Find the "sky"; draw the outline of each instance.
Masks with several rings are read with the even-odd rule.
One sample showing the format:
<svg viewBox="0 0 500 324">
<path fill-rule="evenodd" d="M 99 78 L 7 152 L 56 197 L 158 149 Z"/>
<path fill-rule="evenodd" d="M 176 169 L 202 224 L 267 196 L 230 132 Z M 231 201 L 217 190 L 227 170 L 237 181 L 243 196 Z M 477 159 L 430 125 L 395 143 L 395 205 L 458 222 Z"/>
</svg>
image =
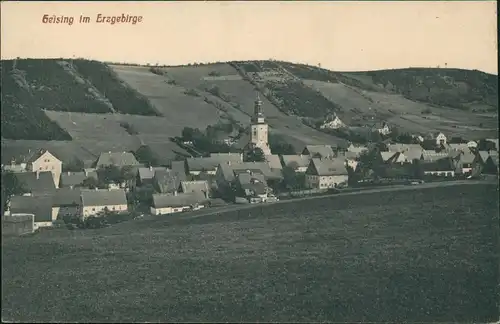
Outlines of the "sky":
<svg viewBox="0 0 500 324">
<path fill-rule="evenodd" d="M 496 1 L 459 1 L 343 2 L 311 1 L 291 2 L 245 2 L 241 1 L 211 2 L 37 2 L 1 2 L 1 59 L 20 58 L 67 58 L 76 57 L 106 61 L 146 64 L 177 65 L 200 62 L 271 59 L 316 65 L 336 71 L 361 71 L 394 68 L 417 67 L 441 67 L 475 69 L 498 74 Z M 142 16 L 142 21 L 135 24 L 127 23 L 113 24 L 96 22 L 98 13 L 104 16 Z M 74 17 L 73 25 L 42 23 L 43 14 Z M 80 15 L 91 17 L 89 23 L 78 23 Z"/>
</svg>

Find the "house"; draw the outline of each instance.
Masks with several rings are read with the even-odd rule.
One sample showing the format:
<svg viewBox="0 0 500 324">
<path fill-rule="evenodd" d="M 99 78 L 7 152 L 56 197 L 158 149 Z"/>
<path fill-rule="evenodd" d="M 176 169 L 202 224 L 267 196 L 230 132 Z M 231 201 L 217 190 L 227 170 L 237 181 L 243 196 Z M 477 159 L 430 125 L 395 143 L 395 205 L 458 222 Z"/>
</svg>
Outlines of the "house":
<svg viewBox="0 0 500 324">
<path fill-rule="evenodd" d="M 196 192 L 184 193 L 177 193 L 173 195 L 157 194 L 153 194 L 153 202 L 151 208 L 151 214 L 155 215 L 159 215 L 175 213 L 190 210 L 196 210 L 205 207 L 208 202 L 208 197 L 201 192 L 195 191 Z"/>
<path fill-rule="evenodd" d="M 275 154 L 273 154 L 265 156 L 265 159 L 271 170 L 281 172 L 282 168 L 281 160 L 279 155 Z"/>
<path fill-rule="evenodd" d="M 96 163 L 96 168 L 100 168 L 108 166 L 114 166 L 119 168 L 128 167 L 139 167 L 141 164 L 137 160 L 134 155 L 130 152 L 112 152 L 110 151 L 105 153 L 101 153 Z"/>
<path fill-rule="evenodd" d="M 238 174 L 236 179 L 237 187 L 245 196 L 249 201 L 255 203 L 262 202 L 266 202 L 268 197 L 270 190 L 267 185 L 264 175 L 260 173 L 247 172 L 243 172 Z"/>
<path fill-rule="evenodd" d="M 359 162 L 358 161 L 359 158 L 361 154 L 361 152 L 354 152 L 346 151 L 346 152 L 340 155 L 339 154 L 339 158 L 344 158 L 344 159 L 346 162 L 347 167 L 351 168 L 354 171 L 356 171 L 357 166 Z"/>
<path fill-rule="evenodd" d="M 34 215 L 34 228 L 35 230 L 41 227 L 49 227 L 53 225 L 53 221 L 57 220 L 57 212 L 53 210 L 52 197 L 48 196 L 13 196 L 10 201 L 9 212 L 10 216 L 25 215 L 29 214 Z"/>
<path fill-rule="evenodd" d="M 493 143 L 494 147 L 497 152 L 499 151 L 499 139 L 497 138 L 491 139 L 493 138 L 490 138 L 486 139 L 486 143 L 487 142 Z"/>
<path fill-rule="evenodd" d="M 339 158 L 333 159 L 321 159 L 313 158 L 310 163 L 306 173 L 305 185 L 309 188 L 324 189 L 337 187 L 340 183 L 347 183 L 348 179 L 348 172 L 344 160 Z"/>
<path fill-rule="evenodd" d="M 444 144 L 447 144 L 447 137 L 441 132 L 437 132 L 429 134 L 428 139 L 433 140 L 437 147 Z"/>
<path fill-rule="evenodd" d="M 284 167 L 285 166 L 293 168 L 295 172 L 303 173 L 306 171 L 309 164 L 310 160 L 311 159 L 309 155 L 304 155 L 300 154 L 302 155 L 283 155 L 281 156 Z"/>
<path fill-rule="evenodd" d="M 352 144 L 349 144 L 351 145 L 347 148 L 347 152 L 356 153 L 354 154 L 359 154 L 358 156 L 363 152 L 368 151 L 368 148 L 364 146 L 356 146 Z"/>
<path fill-rule="evenodd" d="M 140 186 L 153 184 L 153 180 L 154 176 L 157 171 L 163 172 L 167 170 L 167 168 L 165 167 L 155 167 L 149 166 L 151 167 L 142 167 L 138 168 L 137 173 L 137 184 Z"/>
<path fill-rule="evenodd" d="M 180 161 L 172 161 L 171 164 L 171 170 L 178 173 L 181 179 L 181 181 L 183 181 L 187 179 L 186 174 L 187 174 L 186 169 L 186 161 L 184 160 Z"/>
<path fill-rule="evenodd" d="M 336 155 L 335 154 L 331 146 L 329 145 L 306 145 L 302 152 L 303 155 L 309 155 L 310 158 L 332 158 Z"/>
<path fill-rule="evenodd" d="M 107 210 L 117 212 L 126 212 L 128 209 L 128 205 L 125 191 L 121 189 L 116 190 L 82 190 L 81 193 L 82 210 L 81 215 L 84 218 L 91 216 L 97 215 Z"/>
<path fill-rule="evenodd" d="M 198 175 L 203 172 L 214 175 L 216 172 L 219 164 L 228 162 L 233 163 L 239 163 L 243 162 L 243 155 L 239 153 L 219 153 L 215 154 L 211 154 L 210 157 L 205 157 L 187 158 L 186 160 L 188 173 L 194 175 Z"/>
<path fill-rule="evenodd" d="M 422 155 L 422 160 L 426 162 L 430 162 L 439 160 L 449 158 L 450 156 L 449 152 L 436 152 L 432 150 L 423 150 Z"/>
<path fill-rule="evenodd" d="M 478 143 L 475 141 L 474 141 L 470 140 L 472 141 L 467 142 L 467 147 L 468 145 L 469 149 L 474 149 L 478 147 Z"/>
<path fill-rule="evenodd" d="M 32 194 L 41 193 L 47 193 L 52 192 L 56 190 L 56 186 L 53 179 L 53 174 L 49 171 L 39 171 L 35 172 L 26 172 L 14 173 L 21 185 L 27 192 Z"/>
<path fill-rule="evenodd" d="M 417 152 L 418 151 L 422 152 L 423 150 L 422 146 L 419 144 L 408 144 L 395 143 L 391 144 L 387 144 L 387 150 L 390 152 L 396 152 L 405 153 L 412 150 L 413 151 Z"/>
<path fill-rule="evenodd" d="M 62 171 L 62 161 L 60 160 L 47 150 L 43 149 L 38 150 L 33 151 L 29 150 L 27 155 L 17 158 L 13 158 L 10 165 L 3 166 L 4 169 L 10 170 L 16 172 L 51 172 L 52 179 L 56 188 L 59 187 L 60 176 Z"/>
<path fill-rule="evenodd" d="M 470 152 L 470 148 L 468 144 L 466 143 L 449 143 L 448 146 L 450 150 L 454 150 L 462 152 Z"/>
<path fill-rule="evenodd" d="M 87 178 L 92 178 L 96 180 L 97 181 L 98 180 L 98 176 L 96 171 L 84 171 L 80 172 L 65 172 L 61 173 L 60 186 L 62 188 L 69 187 L 67 188 L 72 188 L 80 186 L 82 186 L 84 182 Z"/>
<path fill-rule="evenodd" d="M 12 216 L 2 215 L 2 236 L 9 235 L 16 235 L 16 236 L 28 234 L 33 233 L 35 229 L 34 214 L 16 214 L 16 216 Z"/>
<path fill-rule="evenodd" d="M 167 194 L 172 194 L 179 191 L 181 183 L 183 176 L 177 172 L 170 170 L 164 169 L 166 170 L 157 170 L 153 177 L 152 183 L 155 190 L 160 193 Z M 185 180 L 185 173 L 184 178 Z"/>
<path fill-rule="evenodd" d="M 208 182 L 205 180 L 197 180 L 195 181 L 181 181 L 181 189 L 183 193 L 202 192 L 202 193 L 207 195 L 207 198 L 210 190 Z"/>
<path fill-rule="evenodd" d="M 435 160 L 422 162 L 421 165 L 424 175 L 429 175 L 447 177 L 455 177 L 455 168 L 452 163 L 450 159 L 444 158 L 446 159 Z"/>
<path fill-rule="evenodd" d="M 266 181 L 272 181 L 281 180 L 282 178 L 281 172 L 273 171 L 266 162 L 244 162 L 234 164 L 230 163 L 226 163 L 220 164 L 215 175 L 217 186 L 222 189 L 231 187 L 237 179 L 238 174 L 243 173 L 259 173 L 263 175 Z"/>
<path fill-rule="evenodd" d="M 389 152 L 380 152 L 380 155 L 383 162 L 388 164 L 395 163 L 399 162 L 400 163 L 404 162 L 406 160 L 401 161 L 401 159 L 398 159 L 401 155 L 403 159 L 404 155 L 401 153 L 397 152 L 393 152 L 387 151 Z"/>
<path fill-rule="evenodd" d="M 410 147 L 410 149 L 403 152 L 402 152 L 398 158 L 398 162 L 400 162 L 401 158 L 404 158 L 404 163 L 412 163 L 416 160 L 422 160 L 423 158 L 423 150 L 421 149 L 411 149 Z"/>
<path fill-rule="evenodd" d="M 469 174 L 472 172 L 475 165 L 476 159 L 476 155 L 469 151 L 465 151 L 467 152 L 461 152 L 459 156 L 459 160 L 460 170 L 462 174 Z"/>
<path fill-rule="evenodd" d="M 498 172 L 498 154 L 491 154 L 486 151 L 479 151 L 476 156 L 476 160 L 478 168 L 480 168 L 481 172 L 487 174 L 497 174 Z"/>
<path fill-rule="evenodd" d="M 320 127 L 320 129 L 338 129 L 346 126 L 345 123 L 342 122 L 338 116 L 334 116 L 333 118 L 330 118 L 325 121 Z"/>
<path fill-rule="evenodd" d="M 385 122 L 383 122 L 382 125 L 375 125 L 374 130 L 376 131 L 380 134 L 384 136 L 390 135 L 391 131 L 387 123 Z"/>
</svg>

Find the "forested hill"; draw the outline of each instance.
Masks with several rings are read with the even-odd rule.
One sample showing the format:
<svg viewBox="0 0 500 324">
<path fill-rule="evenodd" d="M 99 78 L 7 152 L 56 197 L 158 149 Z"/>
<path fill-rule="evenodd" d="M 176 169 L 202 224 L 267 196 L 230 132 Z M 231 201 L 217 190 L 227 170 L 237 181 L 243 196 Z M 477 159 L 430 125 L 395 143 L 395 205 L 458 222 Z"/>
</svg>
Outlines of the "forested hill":
<svg viewBox="0 0 500 324">
<path fill-rule="evenodd" d="M 143 66 L 107 63 L 77 59 L 20 59 L 1 61 L 2 89 L 1 134 L 3 139 L 47 141 L 81 141 L 78 146 L 92 149 L 92 140 L 102 143 L 124 139 L 123 148 L 145 142 L 160 143 L 172 136 L 178 136 L 184 126 L 204 129 L 208 126 L 227 121 L 243 126 L 248 125 L 256 92 L 260 92 L 271 129 L 295 145 L 330 142 L 333 138 L 313 126 L 335 113 L 347 124 L 356 127 L 386 121 L 409 132 L 441 131 L 471 136 L 471 132 L 491 131 L 497 126 L 490 123 L 498 114 L 498 77 L 484 72 L 454 69 L 421 68 L 360 72 L 336 72 L 312 66 L 275 61 L 240 61 L 170 67 L 166 66 Z M 135 128 L 131 133 L 130 124 Z"/>
</svg>

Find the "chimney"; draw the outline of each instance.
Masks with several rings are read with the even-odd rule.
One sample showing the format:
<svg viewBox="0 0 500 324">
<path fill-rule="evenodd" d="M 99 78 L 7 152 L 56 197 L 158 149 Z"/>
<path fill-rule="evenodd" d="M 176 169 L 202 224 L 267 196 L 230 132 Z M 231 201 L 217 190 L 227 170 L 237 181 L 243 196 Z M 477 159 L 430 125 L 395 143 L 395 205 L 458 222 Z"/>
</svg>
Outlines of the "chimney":
<svg viewBox="0 0 500 324">
<path fill-rule="evenodd" d="M 174 192 L 174 196 L 177 196 L 178 194 L 176 189 Z"/>
<path fill-rule="evenodd" d="M 84 170 L 84 174 L 86 178 L 88 175 L 88 171 L 86 170 Z"/>
<path fill-rule="evenodd" d="M 38 171 L 36 171 L 36 175 L 37 181 L 39 178 L 39 176 L 40 172 Z"/>
<path fill-rule="evenodd" d="M 227 161 L 227 165 L 231 166 L 229 165 L 231 165 L 231 161 Z"/>
<path fill-rule="evenodd" d="M 71 172 L 69 171 L 68 170 L 67 175 L 71 175 Z"/>
<path fill-rule="evenodd" d="M 153 171 L 153 168 L 150 164 L 149 169 L 151 171 Z"/>
</svg>

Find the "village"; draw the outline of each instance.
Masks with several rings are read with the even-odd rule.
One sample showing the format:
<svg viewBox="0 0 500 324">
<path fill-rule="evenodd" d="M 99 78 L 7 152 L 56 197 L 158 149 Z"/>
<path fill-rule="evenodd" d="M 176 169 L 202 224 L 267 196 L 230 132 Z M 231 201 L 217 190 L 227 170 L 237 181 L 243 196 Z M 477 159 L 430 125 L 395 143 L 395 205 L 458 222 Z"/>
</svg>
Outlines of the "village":
<svg viewBox="0 0 500 324">
<path fill-rule="evenodd" d="M 2 164 L 2 182 L 11 189 L 4 206 L 4 222 L 12 223 L 10 230 L 14 233 L 32 232 L 38 229 L 73 223 L 85 224 L 97 219 L 99 224 L 108 217 L 124 215 L 165 215 L 230 204 L 271 203 L 283 199 L 299 196 L 337 192 L 346 188 L 367 185 L 374 186 L 389 183 L 417 184 L 426 181 L 438 181 L 473 178 L 483 174 L 498 174 L 498 139 L 472 139 L 453 143 L 441 132 L 424 136 L 418 134 L 412 135 L 411 143 L 399 143 L 389 139 L 382 142 L 365 145 L 348 144 L 306 145 L 299 154 L 272 154 L 269 143 L 269 128 L 266 122 L 261 99 L 257 97 L 251 122 L 249 138 L 243 152 L 211 153 L 207 156 L 191 157 L 172 162 L 167 166 L 142 165 L 132 152 L 102 152 L 96 161 L 90 166 L 77 171 L 63 171 L 63 162 L 54 154 L 44 149 L 27 153 L 12 159 L 10 164 Z M 320 128 L 335 129 L 343 127 L 343 122 L 336 116 L 323 124 Z M 384 123 L 375 131 L 384 136 L 392 133 L 389 125 Z"/>
</svg>

